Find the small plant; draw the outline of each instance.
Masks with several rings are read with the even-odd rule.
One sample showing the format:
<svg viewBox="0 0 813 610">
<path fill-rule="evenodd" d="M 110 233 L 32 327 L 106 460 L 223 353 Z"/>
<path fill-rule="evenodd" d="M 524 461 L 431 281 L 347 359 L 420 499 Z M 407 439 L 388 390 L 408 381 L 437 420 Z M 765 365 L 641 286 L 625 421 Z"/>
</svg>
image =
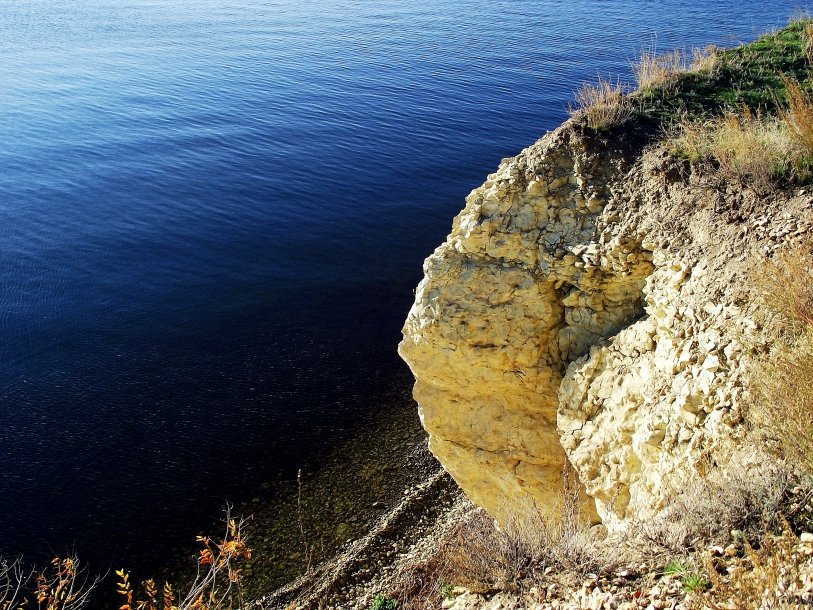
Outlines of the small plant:
<svg viewBox="0 0 813 610">
<path fill-rule="evenodd" d="M 454 587 L 451 583 L 442 583 L 440 588 L 441 596 L 446 600 L 450 600 L 455 598 Z"/>
<path fill-rule="evenodd" d="M 684 574 L 688 569 L 686 565 L 681 562 L 677 560 L 670 560 L 666 565 L 663 570 L 663 574 L 667 576 L 678 576 Z"/>
<path fill-rule="evenodd" d="M 609 80 L 599 77 L 596 83 L 585 83 L 575 94 L 576 107 L 571 109 L 571 116 L 583 118 L 588 126 L 595 130 L 605 129 L 622 123 L 630 117 L 633 109 L 631 100 L 625 93 L 625 87 L 619 82 L 613 83 Z"/>
<path fill-rule="evenodd" d="M 397 606 L 396 600 L 388 596 L 382 594 L 378 594 L 373 601 L 372 610 L 395 610 Z"/>
<path fill-rule="evenodd" d="M 664 575 L 677 577 L 680 579 L 682 586 L 685 591 L 690 593 L 705 590 L 710 584 L 703 574 L 695 570 L 686 564 L 676 560 L 670 560 L 666 565 L 663 570 Z"/>
<path fill-rule="evenodd" d="M 702 591 L 708 588 L 709 582 L 701 573 L 692 571 L 685 574 L 681 577 L 681 581 L 684 591 L 691 593 Z"/>
</svg>

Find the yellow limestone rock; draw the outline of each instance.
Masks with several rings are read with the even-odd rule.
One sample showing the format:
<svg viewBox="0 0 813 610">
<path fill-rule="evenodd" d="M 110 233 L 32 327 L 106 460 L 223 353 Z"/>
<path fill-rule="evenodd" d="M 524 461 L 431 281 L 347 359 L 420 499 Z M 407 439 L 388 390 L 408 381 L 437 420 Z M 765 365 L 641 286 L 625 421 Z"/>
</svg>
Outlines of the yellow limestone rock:
<svg viewBox="0 0 813 610">
<path fill-rule="evenodd" d="M 562 473 L 568 462 L 557 428 L 558 391 L 568 365 L 601 339 L 615 334 L 642 313 L 642 288 L 652 269 L 651 256 L 633 237 L 612 225 L 617 214 L 606 205 L 610 176 L 617 174 L 613 159 L 590 153 L 582 140 L 571 130 L 560 128 L 514 158 L 505 160 L 483 185 L 470 194 L 447 239 L 425 262 L 423 279 L 406 322 L 399 351 L 416 376 L 414 395 L 419 404 L 422 421 L 430 436 L 430 448 L 471 499 L 501 519 L 520 518 L 532 511 L 555 515 L 561 503 Z M 593 501 L 584 497 L 583 514 L 595 515 Z"/>
</svg>

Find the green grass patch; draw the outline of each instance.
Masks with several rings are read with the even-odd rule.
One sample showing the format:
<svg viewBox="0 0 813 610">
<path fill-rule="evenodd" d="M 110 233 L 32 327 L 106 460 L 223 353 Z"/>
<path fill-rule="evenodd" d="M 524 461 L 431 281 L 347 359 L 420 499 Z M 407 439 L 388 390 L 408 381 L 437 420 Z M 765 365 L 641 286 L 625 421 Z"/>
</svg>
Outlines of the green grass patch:
<svg viewBox="0 0 813 610">
<path fill-rule="evenodd" d="M 396 610 L 397 604 L 396 600 L 390 597 L 386 596 L 382 594 L 378 594 L 374 600 L 372 606 L 372 610 Z"/>
<path fill-rule="evenodd" d="M 688 565 L 676 560 L 671 560 L 666 565 L 663 571 L 664 575 L 671 576 L 677 576 L 680 580 L 684 591 L 689 592 L 696 592 L 706 590 L 709 586 L 709 582 L 703 574 Z"/>
<path fill-rule="evenodd" d="M 786 79 L 803 83 L 808 81 L 810 66 L 805 51 L 807 36 L 804 31 L 810 20 L 798 20 L 777 32 L 765 35 L 751 43 L 718 52 L 710 66 L 681 73 L 673 84 L 667 89 L 649 88 L 636 94 L 636 112 L 641 118 L 667 125 L 686 118 L 699 119 L 719 115 L 726 109 L 745 108 L 757 113 L 774 113 L 787 102 Z"/>
</svg>

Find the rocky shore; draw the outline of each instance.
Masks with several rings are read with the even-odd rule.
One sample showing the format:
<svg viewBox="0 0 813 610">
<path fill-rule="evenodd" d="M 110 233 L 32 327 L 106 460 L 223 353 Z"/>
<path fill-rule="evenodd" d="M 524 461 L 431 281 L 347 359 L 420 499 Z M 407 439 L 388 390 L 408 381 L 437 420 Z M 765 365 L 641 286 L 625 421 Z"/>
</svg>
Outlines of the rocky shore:
<svg viewBox="0 0 813 610">
<path fill-rule="evenodd" d="M 423 440 L 415 446 L 411 455 L 412 463 L 420 462 L 426 473 L 426 480 L 405 489 L 399 502 L 380 516 L 363 536 L 352 541 L 332 558 L 314 566 L 312 570 L 269 595 L 257 600 L 253 607 L 265 610 L 285 608 L 367 608 L 378 594 L 388 591 L 394 578 L 405 565 L 417 562 L 426 557 L 449 529 L 458 523 L 474 508 L 429 452 Z"/>
</svg>

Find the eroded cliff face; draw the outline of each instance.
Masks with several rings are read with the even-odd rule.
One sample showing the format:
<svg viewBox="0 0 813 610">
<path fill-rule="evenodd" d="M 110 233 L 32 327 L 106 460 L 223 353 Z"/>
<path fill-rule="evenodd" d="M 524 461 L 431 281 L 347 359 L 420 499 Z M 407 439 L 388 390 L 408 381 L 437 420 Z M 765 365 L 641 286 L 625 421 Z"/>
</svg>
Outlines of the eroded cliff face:
<svg viewBox="0 0 813 610">
<path fill-rule="evenodd" d="M 744 357 L 740 339 L 755 330 L 746 279 L 751 257 L 806 229 L 789 224 L 810 201 L 803 197 L 763 220 L 730 211 L 720 212 L 721 202 L 695 186 L 656 151 L 629 154 L 565 125 L 513 158 L 504 160 L 484 184 L 470 194 L 447 239 L 425 262 L 424 275 L 405 325 L 399 350 L 417 378 L 414 393 L 430 438 L 430 448 L 473 501 L 505 521 L 536 510 L 555 515 L 561 503 L 564 473 L 572 466 L 581 489 L 583 514 L 598 516 L 613 530 L 658 512 L 681 485 L 725 461 L 743 438 Z"/>
</svg>

